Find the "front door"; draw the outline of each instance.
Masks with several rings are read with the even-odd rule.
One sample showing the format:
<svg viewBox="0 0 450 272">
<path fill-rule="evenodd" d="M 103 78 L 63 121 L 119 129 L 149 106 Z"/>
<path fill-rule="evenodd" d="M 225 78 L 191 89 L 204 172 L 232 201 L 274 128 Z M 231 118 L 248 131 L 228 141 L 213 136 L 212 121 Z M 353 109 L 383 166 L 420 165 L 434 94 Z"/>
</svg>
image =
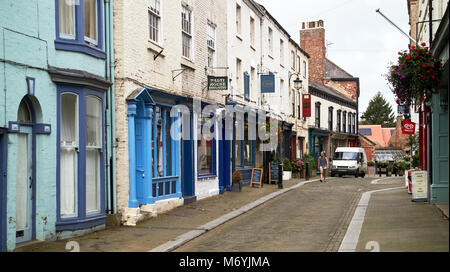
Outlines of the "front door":
<svg viewBox="0 0 450 272">
<path fill-rule="evenodd" d="M 16 172 L 16 243 L 28 241 L 32 239 L 32 229 L 33 225 L 32 218 L 33 201 L 32 186 L 33 182 L 32 169 L 32 127 L 28 126 L 21 126 L 20 131 L 17 135 L 17 149 Z"/>
<path fill-rule="evenodd" d="M 0 127 L 0 252 L 6 251 L 6 193 L 6 139 L 6 135 L 4 135 L 2 130 Z"/>
</svg>

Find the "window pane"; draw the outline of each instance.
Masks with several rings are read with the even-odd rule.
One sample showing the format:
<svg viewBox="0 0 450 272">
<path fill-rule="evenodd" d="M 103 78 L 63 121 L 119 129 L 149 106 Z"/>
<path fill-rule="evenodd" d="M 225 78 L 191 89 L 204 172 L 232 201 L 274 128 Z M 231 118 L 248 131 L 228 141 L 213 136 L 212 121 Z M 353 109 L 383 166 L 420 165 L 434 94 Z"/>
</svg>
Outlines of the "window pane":
<svg viewBox="0 0 450 272">
<path fill-rule="evenodd" d="M 249 140 L 248 129 L 248 122 L 246 122 L 244 128 L 244 147 L 243 145 L 244 151 L 244 166 L 252 166 L 253 164 L 253 158 L 252 145 L 252 141 Z"/>
<path fill-rule="evenodd" d="M 100 148 L 102 147 L 102 104 L 101 100 L 95 97 L 91 96 L 87 96 L 86 99 L 86 145 L 88 146 Z"/>
<path fill-rule="evenodd" d="M 59 0 L 58 4 L 59 10 L 59 34 L 61 38 L 68 39 L 75 39 L 75 0 Z"/>
<path fill-rule="evenodd" d="M 172 140 L 170 133 L 171 123 L 170 115 L 170 111 L 167 110 L 166 113 L 166 130 L 165 134 L 166 140 L 165 139 L 166 145 L 166 171 L 166 176 L 171 176 L 173 175 L 172 170 L 172 144 L 171 140 Z"/>
<path fill-rule="evenodd" d="M 97 211 L 100 209 L 100 167 L 100 154 L 101 154 L 99 149 L 86 149 L 86 212 L 90 212 Z"/>
<path fill-rule="evenodd" d="M 211 140 L 205 140 L 202 136 L 202 139 L 197 141 L 197 147 L 198 169 L 198 173 L 201 174 L 211 174 L 212 172 L 212 147 L 213 141 Z"/>
<path fill-rule="evenodd" d="M 155 121 L 157 122 L 156 138 L 156 142 L 155 144 L 157 152 L 157 177 L 162 177 L 164 176 L 163 169 L 163 159 L 164 161 L 163 152 L 163 147 L 164 149 L 163 143 L 163 139 L 162 120 L 161 109 L 160 107 L 156 107 L 156 117 Z"/>
<path fill-rule="evenodd" d="M 160 17 L 151 12 L 149 12 L 149 16 L 150 34 L 150 40 L 155 41 L 153 42 L 159 43 L 159 37 L 160 21 Z"/>
<path fill-rule="evenodd" d="M 61 216 L 75 214 L 76 212 L 76 196 L 77 180 L 76 176 L 77 168 L 77 151 L 73 148 L 61 148 L 60 153 L 60 212 Z"/>
<path fill-rule="evenodd" d="M 77 176 L 77 163 L 78 133 L 78 97 L 74 94 L 66 93 L 61 95 L 61 99 L 60 136 L 61 145 L 60 150 L 60 216 L 76 214 Z"/>
<path fill-rule="evenodd" d="M 77 111 L 78 105 L 77 96 L 74 94 L 70 94 L 66 93 L 61 95 L 61 111 L 60 130 L 61 128 L 60 134 L 61 146 L 78 146 L 78 115 Z"/>
<path fill-rule="evenodd" d="M 97 0 L 84 0 L 84 30 L 85 40 L 91 43 L 96 44 L 97 44 Z"/>
</svg>

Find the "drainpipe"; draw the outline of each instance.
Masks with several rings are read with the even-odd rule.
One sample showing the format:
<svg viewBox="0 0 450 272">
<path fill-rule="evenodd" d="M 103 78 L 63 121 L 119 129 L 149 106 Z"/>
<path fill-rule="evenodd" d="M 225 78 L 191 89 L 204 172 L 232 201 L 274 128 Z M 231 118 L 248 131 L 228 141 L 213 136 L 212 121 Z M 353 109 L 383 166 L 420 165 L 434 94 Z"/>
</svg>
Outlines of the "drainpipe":
<svg viewBox="0 0 450 272">
<path fill-rule="evenodd" d="M 113 46 L 114 42 L 113 35 L 113 0 L 105 0 L 106 31 L 107 59 L 106 67 L 107 79 L 109 79 L 112 85 L 108 91 L 107 96 L 109 103 L 109 112 L 107 112 L 107 118 L 109 126 L 108 128 L 109 132 L 109 137 L 108 142 L 111 144 L 108 148 L 108 154 L 110 158 L 108 158 L 109 166 L 108 174 L 110 175 L 110 180 L 109 184 L 111 184 L 109 192 L 112 206 L 110 207 L 110 211 L 113 215 L 117 213 L 116 196 L 116 175 L 115 171 L 116 167 L 116 147 L 117 147 L 115 139 L 115 91 L 114 80 L 115 82 L 114 73 L 114 53 Z"/>
<path fill-rule="evenodd" d="M 432 14 L 433 7 L 432 6 L 432 0 L 429 0 L 429 47 L 431 48 L 432 41 L 433 35 L 432 30 L 433 32 L 433 27 L 432 27 L 433 22 L 431 21 L 433 21 Z"/>
</svg>

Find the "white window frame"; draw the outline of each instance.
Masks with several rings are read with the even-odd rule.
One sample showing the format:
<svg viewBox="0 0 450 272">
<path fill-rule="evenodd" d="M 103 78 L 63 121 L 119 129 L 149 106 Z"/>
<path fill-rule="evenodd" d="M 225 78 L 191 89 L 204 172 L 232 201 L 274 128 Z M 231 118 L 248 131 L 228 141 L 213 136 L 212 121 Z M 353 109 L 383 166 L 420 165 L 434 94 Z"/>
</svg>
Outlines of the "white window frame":
<svg viewBox="0 0 450 272">
<path fill-rule="evenodd" d="M 148 0 L 148 4 L 149 24 L 149 40 L 154 43 L 158 45 L 162 46 L 162 5 L 161 0 Z M 157 35 L 157 40 L 153 40 L 151 37 L 152 28 L 151 23 L 151 16 L 155 16 L 157 19 L 158 26 L 156 29 L 158 34 Z M 152 2 L 153 2 L 156 7 L 152 8 Z"/>
<path fill-rule="evenodd" d="M 182 34 L 182 57 L 187 58 L 185 59 L 192 60 L 193 58 L 193 43 L 194 45 L 193 38 L 193 21 L 192 23 L 193 16 L 193 12 L 186 4 L 182 4 L 182 14 L 181 12 L 182 18 L 182 30 L 181 28 Z M 189 56 L 184 55 L 184 39 L 186 36 L 189 40 L 189 53 L 188 51 Z M 183 26 L 184 22 L 183 20 L 184 20 L 183 16 L 187 11 L 188 16 L 187 21 L 189 24 L 189 32 L 185 31 Z"/>
<path fill-rule="evenodd" d="M 236 33 L 239 35 L 243 34 L 242 33 L 242 9 L 240 5 L 238 4 L 236 4 Z"/>
<path fill-rule="evenodd" d="M 254 18 L 250 16 L 250 45 L 253 46 L 255 45 L 255 20 Z"/>
<path fill-rule="evenodd" d="M 268 29 L 268 43 L 269 51 L 269 55 L 273 55 L 273 31 L 269 26 Z"/>
<path fill-rule="evenodd" d="M 216 46 L 215 48 L 216 40 L 216 25 L 208 20 L 207 29 L 207 42 L 208 58 L 208 62 L 207 64 L 209 68 L 213 68 L 215 66 L 216 58 Z M 210 60 L 210 52 L 212 52 L 211 57 L 211 63 Z"/>
</svg>

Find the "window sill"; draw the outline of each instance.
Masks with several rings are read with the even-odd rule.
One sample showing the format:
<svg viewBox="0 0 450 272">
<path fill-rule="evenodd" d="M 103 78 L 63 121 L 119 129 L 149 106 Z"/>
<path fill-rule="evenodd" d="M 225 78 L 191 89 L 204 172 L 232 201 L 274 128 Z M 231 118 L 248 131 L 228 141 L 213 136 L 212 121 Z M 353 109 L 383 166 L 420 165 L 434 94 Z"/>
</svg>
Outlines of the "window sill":
<svg viewBox="0 0 450 272">
<path fill-rule="evenodd" d="M 87 54 L 100 59 L 106 59 L 106 53 L 102 50 L 98 48 L 91 46 L 87 44 L 75 42 L 76 41 L 55 40 L 55 49 L 59 50 L 68 51 L 78 52 Z"/>
<path fill-rule="evenodd" d="M 106 224 L 106 215 L 104 214 L 95 214 L 97 215 L 90 216 L 82 219 L 78 218 L 64 219 L 56 223 L 56 231 L 71 230 L 76 230 L 89 228 L 97 226 L 104 224 Z"/>
<path fill-rule="evenodd" d="M 149 39 L 147 48 L 150 52 L 151 51 L 156 54 L 159 54 L 163 49 L 164 51 L 164 47 L 161 46 L 154 42 L 150 40 Z M 165 57 L 165 55 L 166 54 L 162 53 L 158 56 Z"/>
<path fill-rule="evenodd" d="M 202 179 L 217 178 L 217 175 L 215 174 L 198 174 L 197 178 L 200 180 L 200 179 L 204 180 Z"/>
<path fill-rule="evenodd" d="M 185 57 L 182 57 L 180 62 L 181 64 L 182 65 L 187 67 L 193 70 L 197 69 L 195 67 L 195 66 L 194 62 L 193 62 Z"/>
</svg>

